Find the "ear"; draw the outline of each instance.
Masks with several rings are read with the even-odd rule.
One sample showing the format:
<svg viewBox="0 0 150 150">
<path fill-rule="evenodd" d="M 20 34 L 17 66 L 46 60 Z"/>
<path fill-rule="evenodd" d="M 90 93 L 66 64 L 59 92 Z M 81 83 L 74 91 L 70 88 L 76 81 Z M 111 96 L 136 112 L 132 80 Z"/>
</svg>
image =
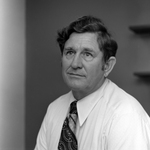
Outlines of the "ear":
<svg viewBox="0 0 150 150">
<path fill-rule="evenodd" d="M 104 66 L 104 75 L 106 78 L 113 69 L 116 63 L 116 58 L 112 56 L 113 57 L 110 57 L 107 61 Z"/>
</svg>

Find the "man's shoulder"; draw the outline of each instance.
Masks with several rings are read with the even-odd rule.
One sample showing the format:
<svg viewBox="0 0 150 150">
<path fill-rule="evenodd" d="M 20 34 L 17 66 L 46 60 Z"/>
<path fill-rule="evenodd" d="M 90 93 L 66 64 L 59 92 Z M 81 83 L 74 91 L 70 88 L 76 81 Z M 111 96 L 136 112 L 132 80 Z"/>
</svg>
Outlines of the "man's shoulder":
<svg viewBox="0 0 150 150">
<path fill-rule="evenodd" d="M 111 107 L 113 111 L 118 112 L 122 114 L 130 113 L 135 112 L 139 113 L 139 114 L 143 113 L 144 110 L 142 106 L 137 99 L 130 94 L 125 91 L 117 85 L 111 81 L 110 82 L 108 86 L 107 86 L 105 96 L 108 102 L 108 103 Z M 110 94 L 107 94 L 108 93 Z"/>
<path fill-rule="evenodd" d="M 69 92 L 60 96 L 52 102 L 49 104 L 47 111 L 50 112 L 54 111 L 58 111 L 65 108 L 66 107 L 68 107 L 70 100 L 71 92 Z"/>
<path fill-rule="evenodd" d="M 136 100 L 134 97 L 121 88 L 113 82 L 110 80 L 109 80 L 107 85 L 105 89 L 105 96 L 106 94 L 109 98 L 110 100 L 111 98 L 123 100 L 129 99 L 132 100 L 130 99 L 135 100 Z"/>
<path fill-rule="evenodd" d="M 69 98 L 71 94 L 71 92 L 67 92 L 69 93 L 66 93 L 62 95 L 57 98 L 52 102 L 51 102 L 49 106 L 61 105 L 62 104 L 68 103 Z"/>
</svg>

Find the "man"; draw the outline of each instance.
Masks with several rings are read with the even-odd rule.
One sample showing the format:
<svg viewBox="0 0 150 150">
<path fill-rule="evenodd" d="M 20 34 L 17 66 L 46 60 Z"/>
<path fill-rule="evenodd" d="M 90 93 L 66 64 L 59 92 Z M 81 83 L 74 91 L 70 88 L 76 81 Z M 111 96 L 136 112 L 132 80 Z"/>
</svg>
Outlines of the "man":
<svg viewBox="0 0 150 150">
<path fill-rule="evenodd" d="M 150 150 L 150 121 L 149 117 L 137 100 L 128 94 L 107 78 L 107 77 L 112 70 L 116 62 L 116 58 L 115 57 L 117 49 L 117 44 L 113 39 L 100 19 L 90 16 L 85 16 L 75 21 L 59 32 L 57 40 L 61 49 L 62 59 L 62 74 L 65 82 L 71 90 L 70 92 L 60 97 L 50 104 L 38 135 L 35 150 L 76 150 L 74 149 L 83 150 Z"/>
</svg>

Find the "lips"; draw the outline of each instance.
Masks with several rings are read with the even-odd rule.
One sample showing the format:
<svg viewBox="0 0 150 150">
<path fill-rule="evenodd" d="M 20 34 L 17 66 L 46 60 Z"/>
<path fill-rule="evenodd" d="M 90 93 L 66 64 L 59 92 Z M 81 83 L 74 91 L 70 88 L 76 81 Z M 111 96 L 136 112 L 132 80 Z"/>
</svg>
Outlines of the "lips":
<svg viewBox="0 0 150 150">
<path fill-rule="evenodd" d="M 85 77 L 86 76 L 78 73 L 74 73 L 71 72 L 67 73 L 67 74 L 71 76 L 81 77 Z"/>
</svg>

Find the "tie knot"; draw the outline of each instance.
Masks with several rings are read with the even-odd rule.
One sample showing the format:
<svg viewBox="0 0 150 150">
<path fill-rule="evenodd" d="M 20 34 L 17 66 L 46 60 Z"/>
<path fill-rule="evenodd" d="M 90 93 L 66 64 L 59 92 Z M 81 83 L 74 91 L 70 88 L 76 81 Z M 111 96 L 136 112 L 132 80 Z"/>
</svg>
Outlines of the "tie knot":
<svg viewBox="0 0 150 150">
<path fill-rule="evenodd" d="M 77 106 L 76 108 L 77 101 L 73 101 L 70 105 L 70 112 L 68 113 L 72 114 L 76 114 L 77 116 Z"/>
</svg>

